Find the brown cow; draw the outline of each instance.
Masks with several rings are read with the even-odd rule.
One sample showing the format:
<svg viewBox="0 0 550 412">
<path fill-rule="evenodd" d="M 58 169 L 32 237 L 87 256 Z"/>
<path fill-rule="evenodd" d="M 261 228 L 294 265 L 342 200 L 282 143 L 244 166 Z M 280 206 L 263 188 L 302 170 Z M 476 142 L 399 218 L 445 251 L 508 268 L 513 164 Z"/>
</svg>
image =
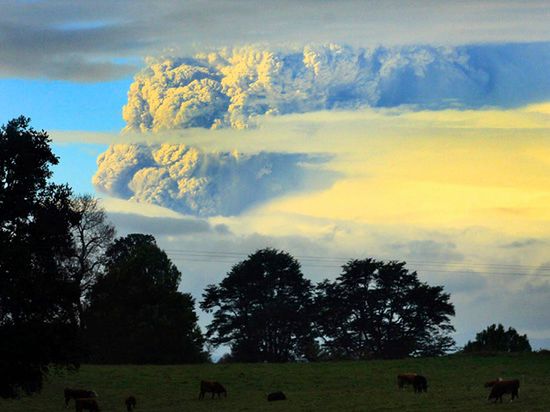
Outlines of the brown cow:
<svg viewBox="0 0 550 412">
<path fill-rule="evenodd" d="M 414 381 L 414 378 L 418 375 L 415 373 L 408 373 L 404 374 L 399 374 L 397 377 L 397 381 L 399 389 L 404 389 L 402 388 L 406 385 L 413 385 Z"/>
<path fill-rule="evenodd" d="M 136 408 L 137 401 L 135 397 L 132 395 L 131 395 L 126 398 L 125 403 L 128 412 L 134 411 L 132 410 L 135 408 Z"/>
<path fill-rule="evenodd" d="M 413 373 L 407 373 L 405 374 L 399 374 L 397 377 L 397 381 L 399 389 L 403 389 L 404 385 L 412 385 L 415 393 L 427 392 L 427 380 L 424 376 Z"/>
<path fill-rule="evenodd" d="M 67 408 L 70 400 L 72 399 L 83 398 L 93 398 L 97 397 L 97 393 L 93 391 L 80 389 L 75 389 L 66 388 L 64 389 L 65 407 Z"/>
<path fill-rule="evenodd" d="M 75 411 L 78 412 L 82 412 L 86 410 L 90 412 L 98 412 L 101 410 L 100 409 L 95 398 L 78 398 L 76 399 L 75 400 Z"/>
<path fill-rule="evenodd" d="M 498 378 L 498 379 L 485 382 L 484 387 L 487 388 L 492 387 L 497 383 L 503 380 L 501 379 L 503 378 Z"/>
<path fill-rule="evenodd" d="M 505 380 L 497 381 L 492 387 L 491 391 L 489 395 L 488 400 L 494 399 L 495 404 L 499 399 L 502 404 L 502 398 L 504 394 L 511 394 L 511 401 L 513 401 L 516 397 L 519 398 L 519 391 L 520 383 L 518 379 L 514 380 Z"/>
<path fill-rule="evenodd" d="M 200 388 L 199 399 L 204 399 L 205 393 L 210 392 L 212 393 L 212 400 L 217 393 L 219 399 L 221 396 L 222 392 L 226 398 L 227 396 L 227 392 L 225 388 L 219 382 L 211 381 L 207 381 L 201 380 L 200 384 Z"/>
</svg>

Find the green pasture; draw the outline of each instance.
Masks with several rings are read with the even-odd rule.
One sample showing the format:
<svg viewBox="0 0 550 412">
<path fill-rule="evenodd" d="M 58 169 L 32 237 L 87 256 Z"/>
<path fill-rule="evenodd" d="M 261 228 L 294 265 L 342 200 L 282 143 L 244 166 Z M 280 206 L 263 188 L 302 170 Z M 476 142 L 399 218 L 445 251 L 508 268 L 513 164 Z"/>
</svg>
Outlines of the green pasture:
<svg viewBox="0 0 550 412">
<path fill-rule="evenodd" d="M 456 355 L 448 357 L 383 361 L 349 361 L 316 363 L 268 364 L 214 364 L 159 366 L 110 366 L 84 365 L 78 372 L 52 375 L 41 394 L 13 401 L 0 401 L 0 412 L 44 412 L 63 411 L 63 387 L 94 389 L 99 395 L 98 401 L 103 411 L 125 411 L 124 398 L 131 393 L 138 399 L 137 412 L 216 411 L 479 411 L 550 411 L 550 356 L 541 354 L 519 355 L 475 356 Z M 520 399 L 510 403 L 507 394 L 503 404 L 494 405 L 487 402 L 488 391 L 482 384 L 497 377 L 521 379 Z M 397 389 L 396 374 L 416 371 L 428 377 L 428 394 L 414 394 L 411 387 L 401 390 Z M 202 401 L 198 400 L 200 379 L 220 381 L 229 390 L 227 399 L 210 399 L 210 394 Z M 266 402 L 266 393 L 282 389 L 288 397 L 288 401 Z M 69 410 L 75 410 L 72 401 Z"/>
</svg>

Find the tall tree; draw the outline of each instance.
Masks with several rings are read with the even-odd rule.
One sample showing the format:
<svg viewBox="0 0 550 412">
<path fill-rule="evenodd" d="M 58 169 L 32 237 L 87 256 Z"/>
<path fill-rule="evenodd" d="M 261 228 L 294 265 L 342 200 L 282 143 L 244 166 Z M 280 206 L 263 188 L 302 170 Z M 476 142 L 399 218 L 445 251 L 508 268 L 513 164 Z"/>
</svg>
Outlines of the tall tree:
<svg viewBox="0 0 550 412">
<path fill-rule="evenodd" d="M 52 174 L 51 167 L 59 162 L 50 149 L 50 139 L 45 131 L 39 132 L 30 127 L 28 118 L 20 117 L 10 121 L 0 128 L 0 371 L 0 397 L 15 397 L 21 392 L 30 393 L 40 391 L 44 377 L 51 365 L 77 366 L 81 353 L 77 319 L 78 290 L 75 286 L 67 269 L 68 262 L 74 252 L 69 229 L 78 219 L 78 215 L 72 210 L 70 202 L 71 191 L 68 187 L 48 182 Z"/>
<path fill-rule="evenodd" d="M 200 308 L 208 312 L 214 312 L 214 319 L 208 327 L 207 335 L 215 346 L 226 344 L 231 346 L 233 360 L 255 362 L 262 361 L 279 362 L 291 360 L 305 355 L 313 342 L 311 309 L 313 293 L 313 287 L 310 281 L 304 278 L 297 260 L 284 251 L 267 248 L 255 252 L 245 260 L 235 265 L 219 285 L 209 285 L 205 290 Z"/>
<path fill-rule="evenodd" d="M 433 355 L 442 354 L 453 346 L 454 342 L 449 335 L 454 329 L 450 323 L 450 317 L 454 315 L 454 308 L 442 286 L 430 286 L 419 281 L 416 272 L 409 272 L 405 267 L 405 262 L 384 262 L 369 258 L 362 260 L 352 260 L 343 266 L 343 273 L 333 282 L 326 280 L 318 285 L 316 299 L 317 323 L 320 335 L 324 340 L 324 347 L 333 357 L 360 358 L 378 357 L 383 358 L 396 358 L 411 355 Z"/>
<path fill-rule="evenodd" d="M 86 336 L 91 352 L 92 360 L 101 363 L 157 363 L 161 364 L 201 362 L 207 360 L 207 355 L 203 350 L 204 341 L 197 323 L 197 316 L 194 309 L 194 301 L 190 294 L 178 292 L 181 274 L 165 253 L 157 245 L 153 235 L 131 234 L 116 240 L 107 251 L 106 271 L 97 280 L 91 291 L 90 304 L 86 312 L 87 325 Z"/>
<path fill-rule="evenodd" d="M 80 323 L 81 327 L 84 327 L 83 306 L 93 285 L 107 262 L 107 257 L 106 252 L 113 242 L 115 234 L 115 228 L 109 223 L 104 209 L 99 205 L 98 200 L 89 195 L 80 195 L 72 198 L 71 204 L 73 209 L 79 216 L 78 220 L 73 224 L 71 233 L 73 237 L 75 254 L 71 264 L 71 269 L 74 281 L 79 286 L 80 294 L 80 298 L 78 301 L 78 307 Z"/>
<path fill-rule="evenodd" d="M 510 327 L 506 331 L 502 324 L 492 324 L 482 331 L 476 334 L 476 339 L 467 343 L 463 349 L 464 352 L 498 351 L 503 352 L 530 352 L 532 349 L 526 334 L 520 335 L 514 328 Z"/>
</svg>

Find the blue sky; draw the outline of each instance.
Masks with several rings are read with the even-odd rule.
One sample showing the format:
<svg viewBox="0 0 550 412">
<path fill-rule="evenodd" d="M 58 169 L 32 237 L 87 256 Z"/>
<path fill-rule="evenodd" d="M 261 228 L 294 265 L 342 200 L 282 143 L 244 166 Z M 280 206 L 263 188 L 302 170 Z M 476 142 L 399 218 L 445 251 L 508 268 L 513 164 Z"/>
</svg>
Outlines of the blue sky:
<svg viewBox="0 0 550 412">
<path fill-rule="evenodd" d="M 8 79 L 0 79 L 0 114 L 2 123 L 21 114 L 31 118 L 33 127 L 51 132 L 52 130 L 118 132 L 125 126 L 121 116 L 122 107 L 125 103 L 127 91 L 132 79 L 128 78 L 109 82 L 79 83 L 58 80 Z M 55 154 L 61 158 L 60 164 L 54 168 L 54 180 L 60 183 L 69 183 L 77 193 L 96 193 L 90 180 L 96 169 L 96 157 L 106 149 L 107 145 L 96 145 L 83 142 L 79 144 L 68 145 L 56 144 L 53 147 Z"/>
<path fill-rule="evenodd" d="M 31 117 L 34 127 L 49 130 L 109 131 L 114 132 L 121 130 L 124 125 L 121 115 L 122 107 L 127 98 L 126 93 L 133 78 L 129 77 L 121 80 L 106 82 L 80 83 L 58 80 L 19 79 L 7 78 L 0 79 L 0 114 L 4 120 L 23 115 Z"/>
</svg>

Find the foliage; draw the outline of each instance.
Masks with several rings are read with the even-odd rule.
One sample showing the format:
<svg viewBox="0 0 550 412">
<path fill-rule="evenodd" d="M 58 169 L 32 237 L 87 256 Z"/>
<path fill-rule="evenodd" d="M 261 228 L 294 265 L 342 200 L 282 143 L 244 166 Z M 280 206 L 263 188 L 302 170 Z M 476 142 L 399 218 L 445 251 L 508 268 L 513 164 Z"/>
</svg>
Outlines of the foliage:
<svg viewBox="0 0 550 412">
<path fill-rule="evenodd" d="M 443 292 L 443 286 L 430 286 L 419 281 L 416 272 L 409 272 L 405 267 L 405 262 L 384 262 L 368 258 L 363 260 L 352 260 L 343 266 L 343 273 L 333 282 L 326 280 L 318 285 L 316 299 L 316 319 L 320 335 L 323 339 L 325 348 L 333 358 L 344 358 L 359 359 L 375 357 L 380 358 L 397 358 L 412 355 L 430 356 L 443 354 L 455 344 L 449 335 L 454 329 L 450 323 L 450 317 L 454 315 L 454 307 L 449 301 L 450 295 Z"/>
<path fill-rule="evenodd" d="M 90 305 L 87 311 L 87 336 L 93 361 L 101 363 L 184 363 L 204 361 L 207 357 L 202 348 L 203 344 L 202 335 L 197 325 L 197 316 L 194 309 L 194 299 L 188 294 L 178 292 L 181 275 L 177 268 L 157 245 L 153 235 L 131 234 L 116 240 L 107 251 L 106 273 L 98 278 L 90 293 Z"/>
<path fill-rule="evenodd" d="M 208 312 L 214 312 L 213 320 L 208 327 L 207 336 L 214 345 L 227 344 L 231 346 L 232 358 L 236 361 L 258 362 L 262 361 L 275 362 L 282 362 L 305 356 L 313 341 L 312 330 L 312 307 L 313 287 L 310 281 L 304 278 L 297 260 L 285 252 L 269 248 L 255 251 L 245 260 L 235 265 L 219 285 L 209 285 L 205 290 L 200 308 Z"/>
<path fill-rule="evenodd" d="M 83 320 L 84 303 L 90 291 L 106 262 L 106 252 L 113 242 L 115 234 L 115 229 L 107 220 L 105 210 L 101 207 L 96 199 L 89 195 L 80 195 L 72 198 L 71 205 L 73 210 L 78 214 L 79 218 L 73 225 L 71 230 L 73 238 L 75 253 L 71 263 L 71 270 L 74 282 L 79 285 L 80 295 L 78 302 L 79 319 L 81 327 L 84 327 Z"/>
<path fill-rule="evenodd" d="M 464 352 L 480 352 L 487 351 L 510 352 L 531 352 L 531 347 L 527 335 L 519 335 L 515 328 L 509 327 L 507 331 L 502 324 L 492 324 L 482 331 L 476 334 L 476 339 L 467 343 L 463 349 Z"/>
<path fill-rule="evenodd" d="M 78 215 L 72 210 L 70 200 L 71 193 L 70 188 L 48 182 L 52 174 L 51 167 L 59 162 L 50 149 L 50 139 L 45 131 L 39 132 L 30 127 L 28 118 L 20 117 L 10 121 L 0 129 L 0 371 L 0 397 L 16 397 L 22 391 L 28 394 L 41 390 L 44 377 L 51 365 L 77 366 L 80 355 L 80 346 L 76 311 L 78 293 L 67 269 L 68 261 L 74 253 L 69 227 L 78 220 Z"/>
</svg>

